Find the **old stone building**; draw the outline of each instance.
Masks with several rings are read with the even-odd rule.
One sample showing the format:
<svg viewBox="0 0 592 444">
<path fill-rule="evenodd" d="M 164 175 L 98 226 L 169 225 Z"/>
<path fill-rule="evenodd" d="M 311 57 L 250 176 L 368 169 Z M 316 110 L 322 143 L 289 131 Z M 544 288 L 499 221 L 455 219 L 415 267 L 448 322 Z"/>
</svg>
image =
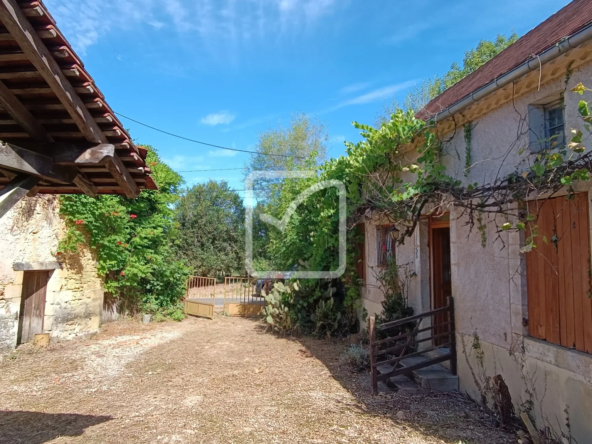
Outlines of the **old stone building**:
<svg viewBox="0 0 592 444">
<path fill-rule="evenodd" d="M 103 302 L 103 293 L 102 279 L 97 275 L 96 262 L 91 252 L 86 249 L 75 255 L 61 255 L 57 253 L 59 240 L 65 232 L 64 222 L 59 216 L 59 200 L 57 196 L 40 196 L 24 199 L 0 220 L 0 353 L 9 352 L 22 343 L 31 341 L 36 333 L 49 333 L 52 338 L 69 339 L 97 331 L 100 325 Z"/>
<path fill-rule="evenodd" d="M 459 390 L 498 409 L 500 404 L 494 383 L 503 381 L 506 403 L 513 403 L 514 412 L 529 414 L 538 429 L 551 429 L 558 436 L 574 438 L 574 442 L 590 442 L 592 431 L 589 412 L 592 408 L 592 302 L 590 291 L 592 181 L 587 180 L 546 194 L 531 192 L 521 208 L 517 202 L 503 203 L 509 208 L 528 212 L 535 219 L 539 235 L 536 248 L 527 248 L 527 234 L 519 230 L 504 231 L 500 226 L 513 218 L 483 216 L 484 224 L 473 227 L 461 205 L 445 204 L 432 213 L 425 212 L 412 236 L 397 244 L 389 239 L 389 233 L 405 227 L 375 213 L 367 215 L 361 230 L 365 235 L 363 304 L 370 316 L 380 313 L 383 295 L 376 277 L 389 257 L 395 259 L 403 278 L 407 276 L 406 295 L 416 314 L 446 308 L 448 297 L 454 297 L 455 343 Z M 581 95 L 571 91 L 581 83 L 590 88 L 592 83 L 592 2 L 576 0 L 541 24 L 491 60 L 429 103 L 420 117 L 435 120 L 441 141 L 441 162 L 447 174 L 466 185 L 485 186 L 511 174 L 525 178 L 541 150 L 549 151 L 568 142 L 575 131 L 580 130 L 586 134 L 586 152 L 590 151 L 589 129 L 579 112 L 580 100 L 592 101 L 590 90 Z M 411 145 L 400 152 L 400 158 L 408 164 L 419 163 L 416 146 Z M 420 343 L 420 352 L 430 349 L 445 353 L 436 341 Z M 413 183 L 414 175 L 403 173 L 401 180 Z"/>
</svg>

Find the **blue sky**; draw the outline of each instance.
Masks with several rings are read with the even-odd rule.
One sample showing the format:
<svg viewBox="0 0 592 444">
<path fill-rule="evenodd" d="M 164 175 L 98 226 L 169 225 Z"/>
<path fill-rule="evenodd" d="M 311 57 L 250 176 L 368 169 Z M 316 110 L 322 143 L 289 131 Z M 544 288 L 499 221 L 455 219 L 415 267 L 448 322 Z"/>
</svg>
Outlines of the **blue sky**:
<svg viewBox="0 0 592 444">
<path fill-rule="evenodd" d="M 44 0 L 59 27 L 77 51 L 114 110 L 151 125 L 192 138 L 239 149 L 253 149 L 260 132 L 275 126 L 288 123 L 291 113 L 304 112 L 316 117 L 329 127 L 329 155 L 333 158 L 344 153 L 343 140 L 358 141 L 359 134 L 351 125 L 351 121 L 372 124 L 385 104 L 396 97 L 402 99 L 413 85 L 425 78 L 444 73 L 454 61 L 460 62 L 465 51 L 475 46 L 480 39 L 493 39 L 498 33 L 522 35 L 569 2 L 565 0 L 499 0 L 493 1 L 387 0 L 78 0 Z M 222 151 L 171 138 L 122 119 L 138 143 L 154 145 L 166 161 L 177 170 L 241 168 L 248 159 L 248 155 Z M 213 171 L 183 174 L 187 185 L 205 181 L 226 179 L 235 189 L 243 189 L 242 171 Z"/>
</svg>

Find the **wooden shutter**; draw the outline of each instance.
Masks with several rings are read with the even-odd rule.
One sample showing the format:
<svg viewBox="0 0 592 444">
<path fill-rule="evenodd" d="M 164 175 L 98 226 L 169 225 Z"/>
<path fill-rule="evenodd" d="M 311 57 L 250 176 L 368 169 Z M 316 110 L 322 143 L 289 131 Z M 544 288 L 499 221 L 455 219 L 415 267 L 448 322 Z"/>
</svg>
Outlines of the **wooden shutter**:
<svg viewBox="0 0 592 444">
<path fill-rule="evenodd" d="M 365 247 L 365 224 L 359 224 L 358 227 L 358 232 L 360 237 L 360 241 L 358 244 L 358 254 L 356 258 L 356 270 L 359 278 L 365 281 L 366 277 L 366 270 Z"/>
<path fill-rule="evenodd" d="M 526 254 L 529 322 L 529 334 L 533 337 L 580 351 L 592 353 L 592 301 L 590 297 L 590 231 L 588 193 L 580 193 L 569 199 L 562 197 L 529 203 L 529 212 L 538 216 L 536 224 L 538 228 L 538 235 L 535 239 L 536 248 Z"/>
</svg>

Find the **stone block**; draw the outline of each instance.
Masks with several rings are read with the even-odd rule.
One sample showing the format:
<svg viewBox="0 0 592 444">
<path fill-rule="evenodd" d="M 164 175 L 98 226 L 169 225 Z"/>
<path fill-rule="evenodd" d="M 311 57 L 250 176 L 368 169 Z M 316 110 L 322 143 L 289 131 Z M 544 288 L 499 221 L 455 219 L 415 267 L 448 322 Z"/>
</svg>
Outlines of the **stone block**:
<svg viewBox="0 0 592 444">
<path fill-rule="evenodd" d="M 429 370 L 420 370 L 413 372 L 414 376 L 414 379 L 418 384 L 422 388 L 444 392 L 459 391 L 459 377 L 455 376 L 444 370 Z"/>
<path fill-rule="evenodd" d="M 15 271 L 13 277 L 14 275 L 14 280 L 13 284 L 16 285 L 22 285 L 23 283 L 24 275 L 24 271 Z"/>
<path fill-rule="evenodd" d="M 9 285 L 5 287 L 5 293 L 4 298 L 7 299 L 20 299 L 22 296 L 22 285 Z"/>
<path fill-rule="evenodd" d="M 52 315 L 48 315 L 46 314 L 44 318 L 44 324 L 43 326 L 44 332 L 51 332 L 53 328 L 54 316 Z"/>
</svg>

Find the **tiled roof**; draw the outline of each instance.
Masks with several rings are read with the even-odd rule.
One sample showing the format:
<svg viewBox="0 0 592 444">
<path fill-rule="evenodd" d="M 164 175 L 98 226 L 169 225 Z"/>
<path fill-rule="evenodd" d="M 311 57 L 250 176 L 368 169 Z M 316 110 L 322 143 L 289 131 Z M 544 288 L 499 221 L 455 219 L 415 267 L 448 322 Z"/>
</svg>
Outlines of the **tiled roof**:
<svg viewBox="0 0 592 444">
<path fill-rule="evenodd" d="M 507 73 L 518 66 L 580 30 L 592 22 L 592 0 L 575 0 L 537 26 L 491 60 L 429 102 L 421 112 L 421 116 L 433 115 L 440 112 L 463 99 L 499 77 Z"/>
<path fill-rule="evenodd" d="M 121 178 L 121 165 L 127 171 L 135 189 L 157 189 L 150 175 L 151 171 L 145 162 L 147 151 L 135 145 L 80 59 L 57 27 L 56 23 L 42 1 L 6 0 L 2 6 L 7 22 L 0 22 L 0 82 L 8 88 L 10 96 L 15 96 L 24 106 L 26 114 L 35 120 L 34 124 L 47 139 L 56 146 L 82 147 L 100 143 L 114 145 L 115 151 L 106 164 L 86 165 L 76 165 L 89 181 L 95 186 L 99 193 L 118 194 L 127 194 Z M 0 141 L 28 149 L 40 151 L 40 146 L 31 131 L 6 110 L 0 107 Z M 35 50 L 41 54 L 48 50 L 66 82 L 70 83 L 65 90 L 69 97 L 68 88 L 73 87 L 75 98 L 74 104 L 81 102 L 86 109 L 76 115 L 63 96 L 57 93 L 58 85 L 49 81 L 47 73 L 39 63 L 44 57 L 36 58 Z M 75 184 L 60 184 L 45 180 L 39 186 L 40 193 L 81 193 Z M 22 37 L 26 35 L 30 23 L 45 48 L 40 49 L 35 43 L 25 51 L 28 41 Z M 9 179 L 0 174 L 0 189 Z M 13 5 L 21 9 L 18 14 L 14 14 Z M 90 129 L 86 130 L 84 123 L 90 123 Z M 89 122 L 84 115 L 95 121 Z M 80 116 L 84 119 L 81 125 Z"/>
</svg>

